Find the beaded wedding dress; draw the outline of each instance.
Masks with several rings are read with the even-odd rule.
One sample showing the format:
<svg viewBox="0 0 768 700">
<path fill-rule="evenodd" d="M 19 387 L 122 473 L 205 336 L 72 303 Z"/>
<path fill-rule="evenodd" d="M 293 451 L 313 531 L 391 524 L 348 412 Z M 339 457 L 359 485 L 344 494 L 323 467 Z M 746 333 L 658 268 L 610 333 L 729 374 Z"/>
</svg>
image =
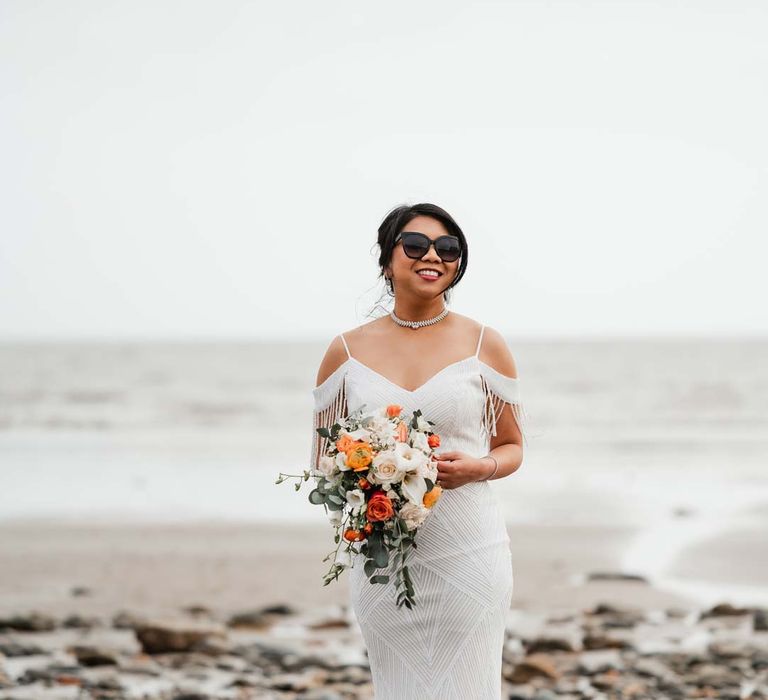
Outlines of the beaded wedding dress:
<svg viewBox="0 0 768 700">
<path fill-rule="evenodd" d="M 409 553 L 408 563 L 417 599 L 412 610 L 396 606 L 395 573 L 389 568 L 380 571 L 391 574 L 388 584 L 371 584 L 363 571 L 361 554 L 348 571 L 351 603 L 363 636 L 372 673 L 375 700 L 499 700 L 501 693 L 501 666 L 506 616 L 511 602 L 513 587 L 512 559 L 503 514 L 488 481 L 478 481 L 444 491 L 416 535 L 417 548 Z M 314 390 L 314 427 L 326 426 L 364 404 L 371 409 L 394 402 L 402 406 L 406 416 L 418 408 L 428 420 L 434 421 L 442 442 L 437 452 L 457 450 L 479 457 L 487 454 L 502 409 L 511 410 L 523 433 L 523 414 L 518 379 L 506 376 L 479 359 L 484 326 L 480 330 L 475 354 L 446 366 L 415 390 L 406 390 L 354 358 L 341 335 L 348 358 Z M 314 433 L 311 464 L 315 465 L 325 446 L 325 439 Z"/>
</svg>

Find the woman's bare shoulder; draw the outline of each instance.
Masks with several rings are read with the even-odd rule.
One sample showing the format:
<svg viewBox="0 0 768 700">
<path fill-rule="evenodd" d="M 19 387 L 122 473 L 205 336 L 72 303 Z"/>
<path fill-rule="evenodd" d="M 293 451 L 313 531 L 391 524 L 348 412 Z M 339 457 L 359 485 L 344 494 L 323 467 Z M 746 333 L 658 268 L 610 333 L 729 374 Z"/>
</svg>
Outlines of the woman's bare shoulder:
<svg viewBox="0 0 768 700">
<path fill-rule="evenodd" d="M 483 337 L 479 356 L 481 360 L 502 374 L 512 378 L 517 378 L 517 369 L 514 357 L 503 335 L 495 328 L 486 325 L 483 333 Z"/>
<path fill-rule="evenodd" d="M 320 386 L 330 376 L 347 360 L 347 354 L 340 335 L 336 335 L 331 341 L 327 348 L 319 366 L 316 379 L 316 386 Z"/>
</svg>

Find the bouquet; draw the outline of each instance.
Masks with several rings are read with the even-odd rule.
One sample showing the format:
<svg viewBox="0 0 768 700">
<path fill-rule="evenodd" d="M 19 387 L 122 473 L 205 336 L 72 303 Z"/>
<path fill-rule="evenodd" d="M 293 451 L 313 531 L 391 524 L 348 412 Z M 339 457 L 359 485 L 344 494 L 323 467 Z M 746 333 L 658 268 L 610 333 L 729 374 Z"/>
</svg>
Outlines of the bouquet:
<svg viewBox="0 0 768 700">
<path fill-rule="evenodd" d="M 364 411 L 365 405 L 330 426 L 317 428 L 317 432 L 326 439 L 324 452 L 319 458 L 317 467 L 300 475 L 279 473 L 278 484 L 289 478 L 297 478 L 296 491 L 312 476 L 316 484 L 307 497 L 312 504 L 323 505 L 336 531 L 334 540 L 338 546 L 323 559 L 334 561 L 324 577 L 324 586 L 337 579 L 352 562 L 353 555 L 364 555 L 364 572 L 372 584 L 387 584 L 389 575 L 378 572 L 393 562 L 397 589 L 397 606 L 405 605 L 410 610 L 415 603 L 415 593 L 406 562 L 409 550 L 416 547 L 416 533 L 441 495 L 442 489 L 437 483 L 437 464 L 433 459 L 434 449 L 440 446 L 440 437 L 433 430 L 434 423 L 425 419 L 419 410 L 404 418 L 401 405 L 391 404 L 369 412 Z"/>
</svg>

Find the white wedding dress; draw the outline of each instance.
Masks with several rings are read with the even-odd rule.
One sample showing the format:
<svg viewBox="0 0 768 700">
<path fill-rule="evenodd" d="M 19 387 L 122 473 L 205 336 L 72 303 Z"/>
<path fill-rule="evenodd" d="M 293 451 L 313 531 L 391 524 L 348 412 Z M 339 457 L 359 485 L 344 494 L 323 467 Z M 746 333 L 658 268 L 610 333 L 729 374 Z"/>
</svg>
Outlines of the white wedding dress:
<svg viewBox="0 0 768 700">
<path fill-rule="evenodd" d="M 366 645 L 376 700 L 498 700 L 501 696 L 501 666 L 506 617 L 513 591 L 512 559 L 503 514 L 488 481 L 480 481 L 445 490 L 415 537 L 417 548 L 409 553 L 408 563 L 415 592 L 414 608 L 396 607 L 393 569 L 380 570 L 391 575 L 388 584 L 371 584 L 363 571 L 363 556 L 358 554 L 348 572 L 352 605 Z M 442 441 L 438 451 L 459 450 L 478 457 L 488 454 L 490 437 L 496 434 L 496 421 L 502 409 L 512 410 L 522 433 L 523 417 L 518 378 L 507 377 L 479 359 L 484 326 L 480 332 L 475 354 L 448 365 L 415 390 L 406 390 L 352 357 L 342 334 L 348 359 L 314 390 L 314 427 L 331 425 L 335 419 L 364 405 L 370 409 L 395 402 L 403 407 L 406 416 L 418 408 L 432 422 Z M 312 465 L 325 448 L 325 439 L 315 434 L 312 451 Z"/>
</svg>

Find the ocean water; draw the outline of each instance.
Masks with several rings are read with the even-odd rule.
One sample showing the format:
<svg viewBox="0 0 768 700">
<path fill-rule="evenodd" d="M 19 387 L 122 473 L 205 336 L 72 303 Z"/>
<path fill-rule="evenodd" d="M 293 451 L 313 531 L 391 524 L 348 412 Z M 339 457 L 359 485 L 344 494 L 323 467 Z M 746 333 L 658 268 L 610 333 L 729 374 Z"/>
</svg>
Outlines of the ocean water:
<svg viewBox="0 0 768 700">
<path fill-rule="evenodd" d="M 309 463 L 313 385 L 325 343 L 0 343 L 0 519 L 46 517 L 172 521 L 205 518 L 326 523 L 324 512 L 306 501 L 307 485 L 297 494 L 289 483 L 274 484 L 278 472 L 301 473 Z M 731 548 L 751 539 L 734 535 L 768 530 L 768 341 L 655 339 L 545 342 L 508 340 L 516 359 L 531 431 L 522 468 L 510 477 L 492 482 L 511 524 L 637 526 L 639 535 L 626 554 L 625 568 L 663 577 L 682 564 L 681 554 L 731 532 Z M 746 586 L 760 579 L 768 589 L 768 570 L 751 571 Z"/>
</svg>

